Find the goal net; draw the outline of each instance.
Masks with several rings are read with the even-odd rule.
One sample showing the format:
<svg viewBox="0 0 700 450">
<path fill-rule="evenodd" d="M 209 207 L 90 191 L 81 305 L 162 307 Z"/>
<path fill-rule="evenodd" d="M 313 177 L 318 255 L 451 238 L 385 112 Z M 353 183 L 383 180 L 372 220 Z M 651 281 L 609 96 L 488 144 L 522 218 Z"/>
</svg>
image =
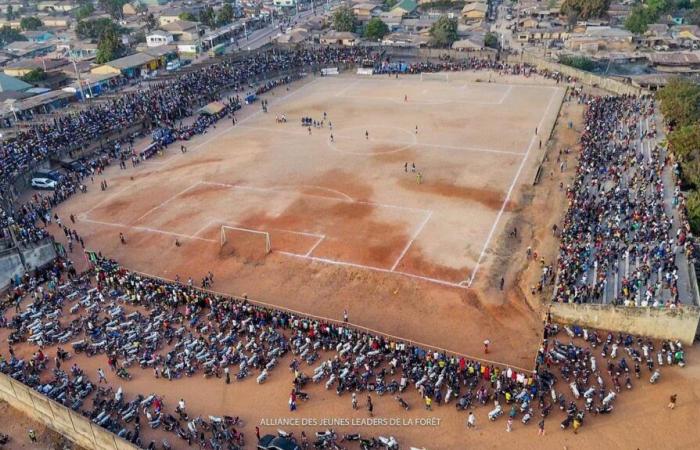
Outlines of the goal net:
<svg viewBox="0 0 700 450">
<path fill-rule="evenodd" d="M 447 73 L 442 72 L 438 72 L 436 73 L 421 73 L 421 81 L 439 81 L 448 82 L 449 80 L 449 74 Z"/>
<path fill-rule="evenodd" d="M 221 227 L 220 240 L 220 254 L 223 256 L 239 256 L 247 259 L 252 258 L 263 257 L 271 252 L 271 244 L 270 235 L 268 232 L 246 228 L 222 225 Z"/>
</svg>

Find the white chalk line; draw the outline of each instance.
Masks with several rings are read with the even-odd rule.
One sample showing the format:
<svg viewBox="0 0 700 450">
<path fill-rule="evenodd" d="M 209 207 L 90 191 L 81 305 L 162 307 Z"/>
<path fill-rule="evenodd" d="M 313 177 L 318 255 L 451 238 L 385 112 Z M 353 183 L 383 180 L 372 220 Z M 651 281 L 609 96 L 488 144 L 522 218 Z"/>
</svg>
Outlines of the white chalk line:
<svg viewBox="0 0 700 450">
<path fill-rule="evenodd" d="M 433 212 L 434 211 L 430 211 L 425 218 L 416 229 L 413 234 L 411 238 L 404 248 L 399 256 L 391 268 L 392 273 L 396 268 L 416 239 L 426 225 L 429 221 L 432 216 Z"/>
<path fill-rule="evenodd" d="M 354 82 L 347 84 L 347 86 L 342 89 L 335 94 L 334 96 L 336 97 L 340 97 L 344 95 L 345 95 L 346 92 L 356 86 L 360 80 L 355 80 Z"/>
<path fill-rule="evenodd" d="M 135 219 L 133 223 L 137 223 L 142 219 L 149 215 L 156 210 L 166 205 L 176 198 L 187 192 L 192 189 L 197 187 L 199 184 L 199 182 L 196 182 L 179 192 L 173 195 L 164 201 L 148 210 L 148 211 L 140 216 L 136 219 Z"/>
<path fill-rule="evenodd" d="M 308 256 L 291 252 L 279 251 L 277 253 L 287 256 L 297 258 L 323 263 L 331 265 L 342 266 L 373 271 L 390 274 L 395 274 L 421 280 L 430 282 L 455 288 L 468 289 L 463 284 L 457 283 L 435 278 L 428 277 L 400 271 L 393 271 L 389 269 L 377 267 L 331 259 L 312 256 Z"/>
<path fill-rule="evenodd" d="M 316 243 L 311 247 L 305 255 L 305 256 L 310 257 L 313 252 L 321 243 L 325 238 L 325 234 L 324 236 L 320 237 Z"/>
<path fill-rule="evenodd" d="M 467 283 L 467 287 L 471 287 L 493 236 L 497 228 L 505 209 L 527 160 L 530 152 L 538 139 L 540 135 L 534 134 L 517 170 L 514 176 L 505 198 L 487 237 L 479 256 L 477 262 Z M 557 96 L 558 91 L 554 90 L 537 128 L 542 131 L 542 126 L 554 101 Z"/>
<path fill-rule="evenodd" d="M 426 209 L 381 203 L 369 202 L 365 201 L 323 196 L 299 192 L 294 193 L 300 196 L 322 199 L 325 200 L 333 200 L 346 203 L 353 203 L 377 207 L 402 210 L 425 213 L 431 211 Z M 206 181 L 201 181 L 200 184 L 206 184 L 229 188 L 262 192 L 280 192 L 290 194 L 293 192 L 273 188 L 269 188 L 244 185 L 234 185 L 225 183 Z"/>
<path fill-rule="evenodd" d="M 138 231 L 142 231 L 165 235 L 179 237 L 186 239 L 196 240 L 200 241 L 209 242 L 218 242 L 215 240 L 202 238 L 196 236 L 173 232 L 166 231 L 158 229 L 147 227 L 123 224 L 119 223 L 107 222 L 89 219 L 83 219 L 84 222 L 101 225 L 128 229 Z"/>
</svg>

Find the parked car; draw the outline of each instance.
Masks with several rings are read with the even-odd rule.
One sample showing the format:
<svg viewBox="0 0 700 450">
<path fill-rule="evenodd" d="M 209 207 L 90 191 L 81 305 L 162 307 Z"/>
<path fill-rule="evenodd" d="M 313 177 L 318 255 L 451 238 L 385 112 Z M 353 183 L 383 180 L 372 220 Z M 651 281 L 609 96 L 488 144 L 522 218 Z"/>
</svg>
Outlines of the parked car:
<svg viewBox="0 0 700 450">
<path fill-rule="evenodd" d="M 51 190 L 55 189 L 58 183 L 55 181 L 48 178 L 33 178 L 31 181 L 31 186 L 36 189 L 46 189 Z"/>
<path fill-rule="evenodd" d="M 57 182 L 61 182 L 64 177 L 62 173 L 57 170 L 45 169 L 38 169 L 33 173 L 33 178 L 47 178 Z"/>
<path fill-rule="evenodd" d="M 287 438 L 283 437 L 279 437 L 269 434 L 262 437 L 258 442 L 257 446 L 257 450 L 301 450 L 300 446 L 291 440 Z"/>
</svg>

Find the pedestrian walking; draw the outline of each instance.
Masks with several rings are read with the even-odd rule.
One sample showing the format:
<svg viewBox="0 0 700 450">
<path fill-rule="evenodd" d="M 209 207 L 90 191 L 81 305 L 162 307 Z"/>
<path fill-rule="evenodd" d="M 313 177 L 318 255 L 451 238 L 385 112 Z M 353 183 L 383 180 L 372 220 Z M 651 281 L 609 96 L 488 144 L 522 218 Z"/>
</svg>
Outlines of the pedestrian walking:
<svg viewBox="0 0 700 450">
<path fill-rule="evenodd" d="M 475 429 L 476 425 L 476 418 L 473 412 L 470 411 L 467 421 L 467 428 L 474 429 Z"/>
<path fill-rule="evenodd" d="M 484 354 L 488 354 L 489 350 L 490 340 L 487 339 L 483 341 L 484 347 Z"/>
<path fill-rule="evenodd" d="M 513 419 L 512 417 L 508 417 L 506 424 L 506 430 L 507 432 L 511 432 L 512 430 Z"/>
<path fill-rule="evenodd" d="M 538 426 L 538 435 L 540 436 L 544 436 L 545 434 L 545 419 L 543 418 L 539 421 Z"/>
<path fill-rule="evenodd" d="M 36 443 L 37 441 L 36 433 L 35 432 L 33 429 L 29 429 L 28 432 L 28 436 L 31 442 Z"/>
<path fill-rule="evenodd" d="M 255 429 L 256 437 L 259 442 L 260 440 L 260 430 L 258 426 L 256 426 Z"/>
<path fill-rule="evenodd" d="M 292 412 L 296 411 L 297 406 L 296 405 L 296 393 L 293 389 L 290 394 L 289 403 L 290 412 Z"/>
<path fill-rule="evenodd" d="M 119 234 L 119 238 L 122 245 L 124 245 L 126 244 L 126 240 L 125 236 L 121 231 Z"/>
<path fill-rule="evenodd" d="M 105 374 L 102 368 L 98 368 L 97 370 L 98 374 L 98 383 L 102 383 L 104 381 L 107 385 L 107 382 Z"/>
<path fill-rule="evenodd" d="M 675 407 L 677 399 L 677 394 L 674 393 L 674 394 L 670 396 L 670 401 L 668 405 L 668 408 L 673 410 Z"/>
<path fill-rule="evenodd" d="M 352 395 L 352 408 L 353 410 L 357 410 L 358 408 L 358 404 L 357 400 L 356 393 L 353 392 Z"/>
<path fill-rule="evenodd" d="M 426 395 L 425 398 L 425 406 L 426 410 L 432 410 L 432 399 L 430 396 Z"/>
<path fill-rule="evenodd" d="M 405 173 L 408 173 L 408 164 L 409 163 L 405 162 L 404 167 Z"/>
<path fill-rule="evenodd" d="M 229 367 L 225 367 L 224 371 L 225 375 L 225 382 L 226 384 L 230 384 L 230 371 Z"/>
<path fill-rule="evenodd" d="M 347 309 L 344 309 L 343 317 L 343 321 L 344 323 L 348 323 L 348 313 Z"/>
<path fill-rule="evenodd" d="M 370 395 L 368 395 L 367 398 L 367 407 L 370 417 L 373 417 L 373 405 L 372 400 Z"/>
<path fill-rule="evenodd" d="M 177 410 L 179 413 L 184 414 L 185 412 L 186 406 L 185 402 L 183 398 L 181 398 L 178 403 Z"/>
<path fill-rule="evenodd" d="M 504 280 L 503 276 L 500 280 L 500 290 L 503 291 L 504 287 Z"/>
</svg>

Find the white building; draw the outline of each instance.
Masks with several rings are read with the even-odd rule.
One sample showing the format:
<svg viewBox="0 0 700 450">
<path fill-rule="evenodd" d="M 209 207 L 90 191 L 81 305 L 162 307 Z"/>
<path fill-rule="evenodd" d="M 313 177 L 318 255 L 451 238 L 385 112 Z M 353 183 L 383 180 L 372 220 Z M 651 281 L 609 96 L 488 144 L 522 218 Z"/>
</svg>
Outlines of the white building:
<svg viewBox="0 0 700 450">
<path fill-rule="evenodd" d="M 157 47 L 170 44 L 174 41 L 173 35 L 167 31 L 157 30 L 146 36 L 146 42 L 148 47 Z"/>
<path fill-rule="evenodd" d="M 277 7 L 292 7 L 296 6 L 296 0 L 273 0 L 273 5 Z"/>
</svg>

